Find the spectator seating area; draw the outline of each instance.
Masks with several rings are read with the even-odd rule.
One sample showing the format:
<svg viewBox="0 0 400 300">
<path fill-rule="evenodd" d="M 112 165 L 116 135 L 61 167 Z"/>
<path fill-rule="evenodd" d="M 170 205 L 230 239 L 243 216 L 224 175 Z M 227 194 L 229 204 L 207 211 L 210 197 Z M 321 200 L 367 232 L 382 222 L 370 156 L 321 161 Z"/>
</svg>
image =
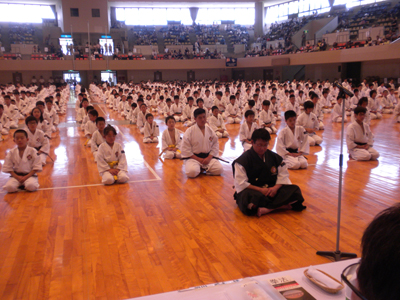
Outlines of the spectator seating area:
<svg viewBox="0 0 400 300">
<path fill-rule="evenodd" d="M 211 25 L 195 25 L 194 29 L 198 43 L 201 45 L 210 45 L 221 44 L 225 44 L 226 42 L 223 35 L 221 33 L 218 24 L 217 26 Z"/>
<path fill-rule="evenodd" d="M 157 45 L 157 35 L 156 30 L 154 26 L 135 26 L 130 30 L 133 31 L 134 45 Z"/>
<path fill-rule="evenodd" d="M 116 55 L 116 53 L 113 57 L 114 60 L 141 60 L 145 59 L 143 55 L 134 55 L 120 54 Z"/>
<path fill-rule="evenodd" d="M 175 25 L 173 26 L 165 26 L 160 30 L 163 34 L 164 42 L 165 45 L 189 45 L 191 44 L 189 36 L 189 26 L 179 25 Z"/>
<path fill-rule="evenodd" d="M 228 28 L 227 31 L 229 42 L 231 45 L 238 44 L 244 44 L 247 46 L 250 40 L 250 36 L 248 32 L 248 29 L 244 26 L 239 25 L 235 25 L 231 28 Z"/>
<path fill-rule="evenodd" d="M 18 25 L 14 25 L 9 27 L 9 39 L 11 44 L 33 44 L 33 38 L 35 34 L 35 30 L 33 26 L 32 25 L 24 24 L 20 24 Z"/>
</svg>

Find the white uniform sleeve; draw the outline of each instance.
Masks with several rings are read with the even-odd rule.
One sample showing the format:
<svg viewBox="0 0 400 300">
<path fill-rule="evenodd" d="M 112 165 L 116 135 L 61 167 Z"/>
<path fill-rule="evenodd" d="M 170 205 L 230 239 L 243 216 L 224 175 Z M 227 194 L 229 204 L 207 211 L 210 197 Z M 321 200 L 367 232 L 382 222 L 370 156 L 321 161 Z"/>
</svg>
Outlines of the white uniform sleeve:
<svg viewBox="0 0 400 300">
<path fill-rule="evenodd" d="M 37 152 L 34 148 L 33 150 L 33 155 L 32 155 L 34 159 L 32 166 L 32 170 L 36 171 L 37 172 L 41 172 L 42 170 L 42 163 L 41 158 L 38 154 L 37 156 Z M 46 138 L 44 139 L 48 141 L 48 139 Z"/>
<path fill-rule="evenodd" d="M 127 162 L 125 152 L 121 144 L 120 146 L 120 154 L 117 169 L 127 172 Z"/>
<path fill-rule="evenodd" d="M 181 153 L 183 158 L 191 157 L 194 153 L 193 154 L 191 143 L 191 134 L 190 136 L 191 130 L 193 128 L 189 128 L 185 133 L 183 137 L 182 144 Z"/>
<path fill-rule="evenodd" d="M 3 169 L 2 167 L 2 172 L 7 173 L 12 173 L 10 172 L 14 171 L 12 157 L 12 150 L 10 150 L 7 154 L 5 159 L 4 160 Z"/>
<path fill-rule="evenodd" d="M 276 184 L 291 184 L 291 182 L 289 178 L 289 174 L 286 163 L 282 166 L 281 164 L 278 168 L 278 174 Z"/>
<path fill-rule="evenodd" d="M 346 136 L 346 142 L 348 150 L 352 150 L 353 149 L 357 146 L 354 141 L 355 139 L 355 133 L 353 127 L 354 126 L 348 126 Z"/>
<path fill-rule="evenodd" d="M 239 193 L 247 188 L 250 184 L 248 181 L 248 179 L 246 171 L 244 167 L 238 163 L 236 161 L 234 168 L 235 168 L 235 172 L 234 183 L 236 192 Z"/>
<path fill-rule="evenodd" d="M 301 140 L 301 144 L 300 149 L 299 151 L 306 155 L 310 154 L 309 153 L 309 148 L 310 148 L 308 140 L 308 136 L 305 132 L 305 129 L 303 128 L 301 128 L 301 132 L 300 134 Z"/>
<path fill-rule="evenodd" d="M 278 135 L 276 148 L 277 154 L 283 157 L 287 154 L 290 153 L 285 149 L 287 148 L 285 144 L 285 131 L 280 131 Z"/>
</svg>

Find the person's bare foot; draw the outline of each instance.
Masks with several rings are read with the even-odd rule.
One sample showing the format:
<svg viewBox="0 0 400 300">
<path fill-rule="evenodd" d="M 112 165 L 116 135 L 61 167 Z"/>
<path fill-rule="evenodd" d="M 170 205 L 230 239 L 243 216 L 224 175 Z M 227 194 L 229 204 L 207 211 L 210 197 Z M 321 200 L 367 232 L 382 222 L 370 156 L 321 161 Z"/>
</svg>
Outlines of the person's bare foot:
<svg viewBox="0 0 400 300">
<path fill-rule="evenodd" d="M 278 208 L 281 209 L 288 210 L 292 209 L 292 208 L 291 204 L 287 204 L 289 205 L 284 205 Z"/>
<path fill-rule="evenodd" d="M 273 211 L 275 209 L 268 209 L 263 207 L 259 207 L 257 213 L 257 217 L 261 217 L 261 216 L 269 213 Z"/>
</svg>

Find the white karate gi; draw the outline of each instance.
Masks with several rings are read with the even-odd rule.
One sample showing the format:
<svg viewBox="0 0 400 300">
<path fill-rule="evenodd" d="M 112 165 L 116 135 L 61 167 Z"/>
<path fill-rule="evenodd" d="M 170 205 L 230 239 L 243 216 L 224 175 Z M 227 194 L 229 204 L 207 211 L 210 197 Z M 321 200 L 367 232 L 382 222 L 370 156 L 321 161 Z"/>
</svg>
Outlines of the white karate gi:
<svg viewBox="0 0 400 300">
<path fill-rule="evenodd" d="M 382 114 L 380 112 L 380 102 L 378 98 L 376 96 L 375 99 L 369 97 L 368 100 L 368 107 L 370 111 L 371 120 L 377 119 L 381 119 L 382 118 Z M 375 111 L 375 113 L 371 112 L 374 111 Z"/>
<path fill-rule="evenodd" d="M 47 107 L 46 107 L 43 113 L 43 118 L 48 121 L 51 127 L 53 133 L 54 132 L 56 131 L 56 127 L 59 123 L 59 118 L 54 107 L 49 111 L 48 111 Z"/>
<path fill-rule="evenodd" d="M 241 113 L 239 108 L 237 104 L 236 103 L 233 105 L 230 103 L 229 103 L 226 108 L 225 114 L 227 119 L 227 123 L 230 124 L 237 123 L 237 124 L 241 122 Z M 236 115 L 236 117 L 229 117 L 229 115 Z"/>
<path fill-rule="evenodd" d="M 197 160 L 190 158 L 193 154 L 208 153 L 214 157 L 219 157 L 219 147 L 218 138 L 210 126 L 206 125 L 205 124 L 204 135 L 200 129 L 197 124 L 196 124 L 187 129 L 183 137 L 182 146 L 182 158 L 189 158 L 185 162 L 185 172 L 188 177 L 193 178 L 199 175 L 202 169 L 206 170 L 206 175 L 220 175 L 223 170 L 220 161 L 214 158 L 206 165 L 200 164 Z"/>
<path fill-rule="evenodd" d="M 144 126 L 146 122 L 145 113 L 144 115 L 142 111 L 139 111 L 137 115 L 137 126 L 139 129 L 141 134 L 144 134 Z"/>
<path fill-rule="evenodd" d="M 174 114 L 174 117 L 177 123 L 178 122 L 179 122 L 184 120 L 184 116 L 183 115 L 179 116 L 180 115 L 175 115 L 176 114 L 181 114 L 183 113 L 183 109 L 181 104 L 176 105 L 176 103 L 175 103 L 171 105 L 171 110 Z"/>
<path fill-rule="evenodd" d="M 343 103 L 339 105 L 339 103 L 336 103 L 332 111 L 332 122 L 341 123 L 342 121 L 342 107 Z M 344 122 L 347 122 L 347 118 L 345 116 Z"/>
<path fill-rule="evenodd" d="M 353 159 L 358 160 L 375 160 L 379 158 L 379 152 L 372 148 L 373 144 L 373 135 L 370 129 L 368 124 L 364 123 L 362 128 L 357 122 L 353 122 L 347 127 L 346 136 L 346 142 L 349 154 Z M 366 144 L 370 145 L 368 150 L 357 148 L 356 149 L 357 143 Z"/>
<path fill-rule="evenodd" d="M 382 97 L 381 96 L 380 101 L 382 108 L 382 113 L 385 114 L 392 114 L 394 111 L 394 105 L 390 97 Z M 386 107 L 388 108 L 383 108 Z"/>
<path fill-rule="evenodd" d="M 285 112 L 291 110 L 295 111 L 296 115 L 298 116 L 300 113 L 300 108 L 298 104 L 297 103 L 293 104 L 289 101 L 286 104 L 285 108 Z"/>
<path fill-rule="evenodd" d="M 249 150 L 252 146 L 253 145 L 246 142 L 247 139 L 251 140 L 251 137 L 254 131 L 254 130 L 259 128 L 256 122 L 253 122 L 250 129 L 246 121 L 245 121 L 241 124 L 239 132 L 239 138 L 245 151 Z"/>
<path fill-rule="evenodd" d="M 19 127 L 18 126 L 19 113 L 18 109 L 15 105 L 11 104 L 9 105 L 11 106 L 4 105 L 4 112 L 3 112 L 10 120 L 10 127 L 11 129 L 15 129 Z"/>
<path fill-rule="evenodd" d="M 178 129 L 174 128 L 175 144 L 173 143 L 169 132 L 168 129 L 164 130 L 162 136 L 162 149 L 163 151 L 170 146 L 175 145 L 175 148 L 179 149 L 176 151 L 170 151 L 166 150 L 164 153 L 164 158 L 167 159 L 172 159 L 176 157 L 176 158 L 180 159 L 181 157 L 181 149 L 180 151 L 182 139 L 180 135 L 180 133 Z"/>
<path fill-rule="evenodd" d="M 28 146 L 24 151 L 22 158 L 20 157 L 18 147 L 13 148 L 7 153 L 2 170 L 4 173 L 8 173 L 15 172 L 21 174 L 28 174 L 33 170 L 37 172 L 42 171 L 42 165 L 40 157 L 37 155 L 37 151 L 33 148 Z M 11 177 L 3 187 L 3 189 L 10 193 L 18 191 L 17 190 L 19 186 L 23 185 L 27 191 L 34 191 L 38 189 L 39 185 L 37 175 L 29 177 L 25 182 L 21 183 L 15 178 Z"/>
<path fill-rule="evenodd" d="M 10 120 L 7 115 L 3 112 L 3 114 L 0 118 L 0 123 L 1 129 L 0 133 L 3 135 L 7 135 L 9 133 L 10 127 Z"/>
<path fill-rule="evenodd" d="M 271 102 L 269 110 L 271 110 L 271 111 L 275 117 L 276 121 L 280 121 L 282 117 L 281 118 L 281 113 L 280 106 L 278 102 L 275 102 L 275 104 Z"/>
<path fill-rule="evenodd" d="M 90 147 L 91 147 L 91 151 L 94 157 L 94 161 L 97 162 L 97 156 L 98 148 L 105 140 L 101 133 L 97 130 L 93 133 L 91 140 Z"/>
<path fill-rule="evenodd" d="M 365 117 L 363 122 L 369 125 L 371 121 L 371 116 L 370 112 L 368 108 L 366 108 L 367 110 L 366 114 L 365 112 Z M 352 123 L 356 121 L 355 117 L 354 112 L 353 110 L 351 113 L 351 123 Z"/>
<path fill-rule="evenodd" d="M 159 127 L 156 122 L 153 121 L 152 126 L 146 120 L 144 127 L 144 135 L 143 142 L 146 143 L 158 143 L 159 129 Z M 153 136 L 153 138 L 150 137 Z"/>
<path fill-rule="evenodd" d="M 308 164 L 304 156 L 294 157 L 287 154 L 291 153 L 286 149 L 296 149 L 306 155 L 309 154 L 309 147 L 308 136 L 303 126 L 295 126 L 294 135 L 290 128 L 287 126 L 281 130 L 278 136 L 276 148 L 276 153 L 282 156 L 289 169 L 294 169 L 307 168 Z"/>
<path fill-rule="evenodd" d="M 276 122 L 274 115 L 271 111 L 272 110 L 265 111 L 264 109 L 260 112 L 259 119 L 259 127 L 263 127 L 263 123 L 264 124 L 268 124 L 271 123 L 271 127 L 264 127 L 270 134 L 275 134 L 277 131 L 276 126 L 275 128 Z"/>
<path fill-rule="evenodd" d="M 395 116 L 397 122 L 400 123 L 400 101 L 396 106 L 394 110 Z"/>
<path fill-rule="evenodd" d="M 38 152 L 39 150 L 43 152 L 39 155 L 43 166 L 46 164 L 47 155 L 48 155 L 50 150 L 50 146 L 49 141 L 45 134 L 42 130 L 36 129 L 35 133 L 33 134 L 29 129 L 25 129 L 28 134 L 28 140 L 29 138 L 28 145 L 30 147 L 34 147 Z"/>
<path fill-rule="evenodd" d="M 192 126 L 195 122 L 191 118 L 194 112 L 194 111 L 197 107 L 194 106 L 194 104 L 191 108 L 189 105 L 186 105 L 183 110 L 183 113 L 182 120 L 186 120 L 184 124 L 184 126 Z"/>
<path fill-rule="evenodd" d="M 297 126 L 303 126 L 301 127 L 312 129 L 319 130 L 319 122 L 315 114 L 313 113 L 307 114 L 304 112 L 298 116 L 296 123 Z M 320 145 L 322 142 L 322 138 L 315 133 L 307 133 L 310 146 Z"/>
<path fill-rule="evenodd" d="M 218 138 L 224 138 L 228 137 L 228 132 L 227 132 L 223 118 L 220 113 L 219 115 L 218 113 L 218 118 L 217 118 L 213 115 L 212 114 L 208 120 L 208 122 L 212 130 L 214 131 Z M 223 132 L 222 133 L 216 130 L 223 130 Z"/>
<path fill-rule="evenodd" d="M 106 185 L 112 184 L 116 182 L 120 183 L 124 183 L 128 181 L 129 177 L 127 175 L 127 163 L 125 153 L 121 144 L 115 142 L 112 148 L 106 141 L 99 146 L 97 156 L 97 167 L 101 177 L 102 175 L 102 183 Z M 111 163 L 114 162 L 118 163 L 112 168 L 120 170 L 115 180 L 114 176 L 107 170 L 111 169 L 110 165 L 107 163 Z"/>
</svg>

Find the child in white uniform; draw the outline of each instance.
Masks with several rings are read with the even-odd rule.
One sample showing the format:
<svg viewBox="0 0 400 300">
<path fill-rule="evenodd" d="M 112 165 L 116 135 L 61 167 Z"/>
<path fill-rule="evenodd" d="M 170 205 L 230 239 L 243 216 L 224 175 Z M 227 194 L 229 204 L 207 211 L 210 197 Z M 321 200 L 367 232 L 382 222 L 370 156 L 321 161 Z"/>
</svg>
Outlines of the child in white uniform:
<svg viewBox="0 0 400 300">
<path fill-rule="evenodd" d="M 14 133 L 14 141 L 17 146 L 9 151 L 6 156 L 2 170 L 5 173 L 10 173 L 11 177 L 3 187 L 8 193 L 16 192 L 21 185 L 28 191 L 36 191 L 39 186 L 38 179 L 36 173 L 42 171 L 42 165 L 40 157 L 37 155 L 37 151 L 33 148 L 28 146 L 28 133 L 24 130 L 16 130 Z"/>
<path fill-rule="evenodd" d="M 322 138 L 315 133 L 315 130 L 319 130 L 319 122 L 316 116 L 312 111 L 314 108 L 314 103 L 310 101 L 306 101 L 304 104 L 304 112 L 297 118 L 296 125 L 304 127 L 308 134 L 308 139 L 310 146 L 320 145 L 322 142 Z"/>
<path fill-rule="evenodd" d="M 146 117 L 146 122 L 144 128 L 144 137 L 143 142 L 146 143 L 158 143 L 159 129 L 158 125 L 154 121 L 154 116 L 151 114 L 147 114 Z"/>
<path fill-rule="evenodd" d="M 306 158 L 303 156 L 309 154 L 309 147 L 308 136 L 306 130 L 301 126 L 296 126 L 296 113 L 293 111 L 288 111 L 284 113 L 287 126 L 279 132 L 276 148 L 276 151 L 284 160 L 287 165 L 288 169 L 296 169 L 307 168 L 308 164 Z M 306 103 L 310 101 L 306 101 Z"/>
<path fill-rule="evenodd" d="M 97 162 L 97 156 L 98 148 L 104 141 L 105 143 L 104 133 L 104 129 L 106 125 L 105 119 L 102 117 L 97 117 L 96 120 L 96 125 L 97 129 L 93 134 L 91 140 L 91 151 L 94 157 L 94 161 Z"/>
<path fill-rule="evenodd" d="M 166 159 L 181 158 L 181 150 L 180 150 L 182 138 L 181 138 L 179 130 L 175 128 L 175 126 L 176 122 L 174 117 L 172 116 L 168 116 L 165 121 L 166 124 L 168 128 L 167 129 L 163 131 L 162 138 L 162 150 L 164 154 L 164 158 Z"/>
<path fill-rule="evenodd" d="M 227 123 L 230 124 L 237 123 L 238 125 L 241 121 L 241 115 L 240 110 L 237 104 L 235 103 L 236 99 L 235 95 L 231 95 L 229 101 L 231 102 L 227 105 L 225 113 L 227 117 Z"/>
<path fill-rule="evenodd" d="M 26 118 L 25 123 L 27 127 L 28 141 L 28 146 L 35 148 L 38 152 L 38 157 L 39 155 L 43 166 L 46 164 L 46 159 L 48 155 L 50 150 L 50 146 L 48 138 L 47 138 L 42 130 L 37 129 L 38 123 L 37 119 L 34 116 L 30 116 Z"/>
<path fill-rule="evenodd" d="M 259 129 L 257 124 L 254 120 L 255 116 L 255 114 L 253 110 L 247 110 L 245 113 L 245 121 L 241 124 L 239 132 L 239 138 L 244 150 L 245 151 L 249 150 L 252 146 L 251 139 L 251 137 L 255 129 Z"/>
<path fill-rule="evenodd" d="M 270 109 L 270 101 L 266 100 L 264 100 L 262 104 L 262 111 L 260 112 L 259 119 L 259 126 L 265 128 L 270 134 L 274 134 L 278 131 L 277 130 L 275 126 L 276 125 L 276 121 L 274 116 Z"/>
<path fill-rule="evenodd" d="M 366 112 L 366 108 L 359 106 L 354 111 L 356 121 L 350 124 L 347 128 L 346 138 L 346 142 L 348 150 L 350 157 L 356 160 L 377 160 L 379 157 L 379 152 L 372 148 L 373 144 L 373 135 L 370 130 L 369 125 L 363 122 Z"/>
<path fill-rule="evenodd" d="M 211 128 L 216 134 L 218 138 L 224 138 L 228 137 L 228 133 L 225 126 L 224 120 L 222 116 L 219 112 L 219 108 L 217 106 L 213 106 L 212 109 L 212 114 L 209 118 L 208 121 Z"/>
<path fill-rule="evenodd" d="M 115 128 L 109 125 L 104 129 L 104 134 L 106 142 L 102 143 L 98 149 L 97 160 L 97 167 L 101 177 L 102 175 L 102 183 L 106 185 L 110 185 L 116 182 L 119 183 L 125 183 L 130 179 L 127 175 L 127 163 L 125 153 L 121 144 L 115 142 L 116 134 L 117 134 Z"/>
</svg>

